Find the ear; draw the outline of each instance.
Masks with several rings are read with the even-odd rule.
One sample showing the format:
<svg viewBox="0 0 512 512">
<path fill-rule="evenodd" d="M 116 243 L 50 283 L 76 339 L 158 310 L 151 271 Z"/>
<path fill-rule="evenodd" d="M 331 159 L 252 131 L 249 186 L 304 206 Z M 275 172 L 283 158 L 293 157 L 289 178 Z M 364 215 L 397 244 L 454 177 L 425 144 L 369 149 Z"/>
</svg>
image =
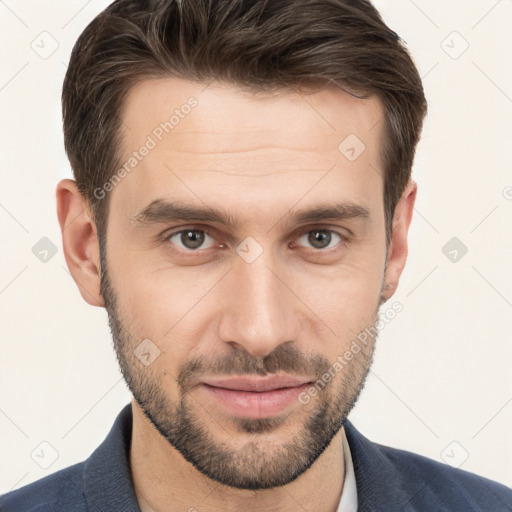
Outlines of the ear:
<svg viewBox="0 0 512 512">
<path fill-rule="evenodd" d="M 395 292 L 398 286 L 399 280 L 406 263 L 408 252 L 408 243 L 407 236 L 413 213 L 417 190 L 417 185 L 414 181 L 410 180 L 403 193 L 396 207 L 393 219 L 392 234 L 387 256 L 387 263 L 382 294 L 381 303 L 387 301 Z"/>
<path fill-rule="evenodd" d="M 99 246 L 96 226 L 86 199 L 79 193 L 75 180 L 63 179 L 58 183 L 56 191 L 57 207 L 57 213 L 62 235 L 63 249 L 68 268 L 84 300 L 91 305 L 95 306 L 104 307 L 104 302 L 100 292 L 100 259 Z"/>
</svg>

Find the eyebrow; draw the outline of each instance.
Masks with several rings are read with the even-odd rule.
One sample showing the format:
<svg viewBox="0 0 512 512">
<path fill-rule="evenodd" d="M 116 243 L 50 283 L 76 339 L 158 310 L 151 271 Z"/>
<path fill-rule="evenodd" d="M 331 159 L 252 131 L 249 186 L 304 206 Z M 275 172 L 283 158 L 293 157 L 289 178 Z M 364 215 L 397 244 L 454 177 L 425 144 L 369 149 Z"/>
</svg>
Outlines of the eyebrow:
<svg viewBox="0 0 512 512">
<path fill-rule="evenodd" d="M 177 202 L 171 202 L 161 199 L 156 199 L 138 213 L 134 215 L 131 219 L 140 225 L 175 222 L 179 221 L 216 223 L 234 229 L 240 226 L 239 220 L 224 209 L 216 209 L 205 206 L 201 207 L 192 206 Z M 321 205 L 311 208 L 297 210 L 289 216 L 288 222 L 292 224 L 299 224 L 311 222 L 319 222 L 329 220 L 346 220 L 359 218 L 368 221 L 370 217 L 370 210 L 366 207 L 352 202 Z"/>
</svg>

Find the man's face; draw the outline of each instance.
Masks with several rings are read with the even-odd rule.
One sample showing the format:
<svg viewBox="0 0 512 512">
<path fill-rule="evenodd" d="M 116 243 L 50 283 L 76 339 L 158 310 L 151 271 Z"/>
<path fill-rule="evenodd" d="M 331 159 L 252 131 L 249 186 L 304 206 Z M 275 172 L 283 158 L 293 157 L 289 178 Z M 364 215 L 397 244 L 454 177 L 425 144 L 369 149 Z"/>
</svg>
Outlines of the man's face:
<svg viewBox="0 0 512 512">
<path fill-rule="evenodd" d="M 253 95 L 231 86 L 203 85 L 170 78 L 143 82 L 131 89 L 123 113 L 125 162 L 138 150 L 137 164 L 112 189 L 103 261 L 102 289 L 121 369 L 140 408 L 169 443 L 205 475 L 228 486 L 260 490 L 288 483 L 310 467 L 341 427 L 358 396 L 371 363 L 374 340 L 370 340 L 340 371 L 332 368 L 360 333 L 377 322 L 386 262 L 382 161 L 379 157 L 383 110 L 378 99 L 359 100 L 338 89 L 328 88 L 310 95 L 288 92 L 273 96 Z M 223 399 L 203 382 L 219 378 L 287 375 L 315 383 L 329 370 L 332 377 L 307 401 L 295 395 L 272 406 L 254 391 L 249 405 L 244 394 L 238 402 L 229 394 Z M 231 221 L 173 218 L 171 205 L 222 212 Z M 351 215 L 297 218 L 299 213 L 342 205 Z M 174 128 L 161 129 L 175 111 Z M 196 99 L 191 108 L 183 107 L 191 96 Z"/>
</svg>

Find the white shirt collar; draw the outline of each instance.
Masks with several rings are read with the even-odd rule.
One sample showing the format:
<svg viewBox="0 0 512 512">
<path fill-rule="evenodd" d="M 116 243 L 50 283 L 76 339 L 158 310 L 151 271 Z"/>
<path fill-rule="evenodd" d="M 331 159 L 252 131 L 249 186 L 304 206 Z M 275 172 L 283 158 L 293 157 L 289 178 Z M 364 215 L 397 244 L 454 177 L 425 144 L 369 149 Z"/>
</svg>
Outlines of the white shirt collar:
<svg viewBox="0 0 512 512">
<path fill-rule="evenodd" d="M 350 448 L 346 436 L 344 427 L 342 428 L 343 450 L 344 454 L 345 474 L 344 483 L 341 498 L 336 512 L 357 512 L 358 502 L 355 476 Z"/>
</svg>

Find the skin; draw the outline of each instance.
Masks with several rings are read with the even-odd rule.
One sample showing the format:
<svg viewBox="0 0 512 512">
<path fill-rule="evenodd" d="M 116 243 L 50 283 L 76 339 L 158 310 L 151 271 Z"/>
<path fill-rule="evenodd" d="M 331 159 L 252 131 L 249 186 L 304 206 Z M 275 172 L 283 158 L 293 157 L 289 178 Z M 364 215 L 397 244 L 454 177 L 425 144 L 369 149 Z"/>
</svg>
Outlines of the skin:
<svg viewBox="0 0 512 512">
<path fill-rule="evenodd" d="M 302 376 L 317 380 L 346 352 L 357 335 L 377 322 L 379 309 L 395 292 L 407 257 L 407 237 L 416 196 L 417 184 L 410 180 L 395 210 L 392 242 L 386 247 L 383 196 L 383 170 L 380 156 L 384 110 L 378 97 L 360 100 L 332 86 L 312 91 L 254 94 L 229 84 L 200 84 L 174 78 L 140 82 L 130 90 L 122 111 L 125 159 L 145 142 L 154 129 L 192 96 L 199 102 L 111 192 L 106 246 L 100 251 L 97 229 L 87 203 L 72 180 L 62 180 L 57 187 L 58 214 L 67 264 L 86 302 L 107 309 L 120 367 L 132 391 L 133 428 L 130 461 L 137 498 L 143 511 L 294 511 L 298 510 L 334 512 L 341 497 L 344 479 L 342 423 L 356 402 L 371 364 L 375 338 L 348 362 L 308 404 L 296 402 L 275 416 L 255 419 L 233 417 L 199 385 L 202 378 L 272 374 Z M 211 222 L 139 221 L 137 215 L 156 199 L 224 210 L 239 221 L 235 228 Z M 366 208 L 370 216 L 295 224 L 290 219 L 297 210 L 348 201 Z M 355 134 L 367 147 L 355 161 L 349 161 L 337 148 L 349 134 Z M 134 350 L 147 338 L 161 351 L 149 366 L 134 357 Z M 250 264 L 235 251 L 248 236 L 256 241 L 263 252 Z M 194 250 L 193 238 L 164 237 L 180 230 L 192 230 L 204 243 Z"/>
</svg>

